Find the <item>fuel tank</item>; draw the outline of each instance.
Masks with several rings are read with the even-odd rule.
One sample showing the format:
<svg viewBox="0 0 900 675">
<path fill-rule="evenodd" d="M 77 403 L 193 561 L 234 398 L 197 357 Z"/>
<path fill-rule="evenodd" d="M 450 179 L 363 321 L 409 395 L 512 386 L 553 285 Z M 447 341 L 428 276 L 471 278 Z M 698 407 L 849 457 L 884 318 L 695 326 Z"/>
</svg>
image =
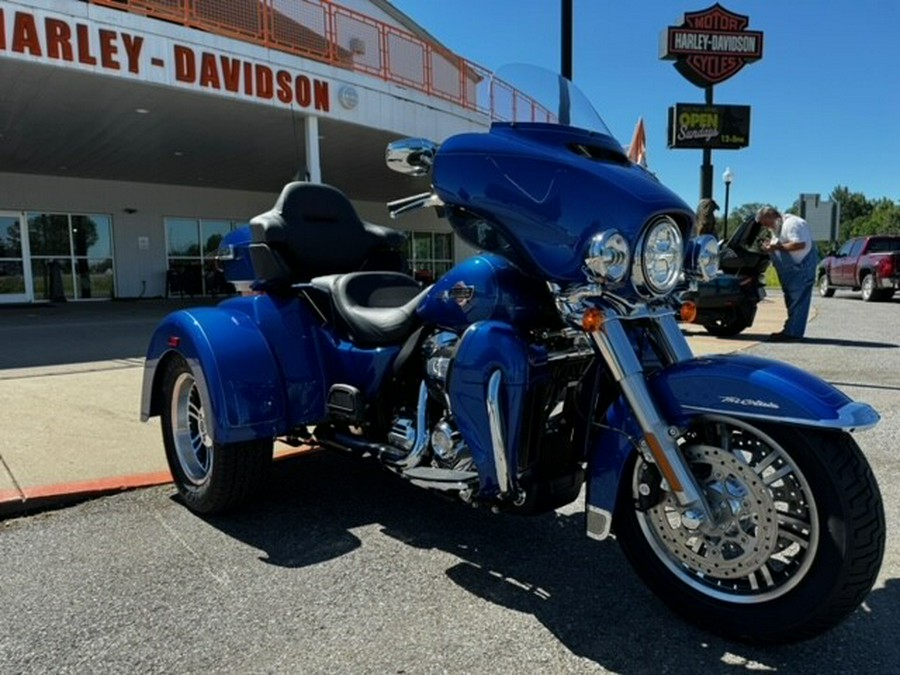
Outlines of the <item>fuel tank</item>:
<svg viewBox="0 0 900 675">
<path fill-rule="evenodd" d="M 454 331 L 461 331 L 474 322 L 491 320 L 512 324 L 525 329 L 531 326 L 544 325 L 555 319 L 547 286 L 539 280 L 526 275 L 506 259 L 493 254 L 480 254 L 465 260 L 439 279 L 416 311 L 424 321 Z"/>
</svg>

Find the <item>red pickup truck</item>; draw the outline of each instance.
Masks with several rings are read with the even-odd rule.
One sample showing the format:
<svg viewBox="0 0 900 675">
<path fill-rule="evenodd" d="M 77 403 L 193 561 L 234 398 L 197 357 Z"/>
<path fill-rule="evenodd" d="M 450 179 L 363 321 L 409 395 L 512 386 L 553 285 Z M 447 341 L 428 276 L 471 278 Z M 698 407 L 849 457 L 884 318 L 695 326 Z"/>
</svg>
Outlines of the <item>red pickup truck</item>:
<svg viewBox="0 0 900 675">
<path fill-rule="evenodd" d="M 862 291 L 862 300 L 867 301 L 889 300 L 900 287 L 900 235 L 877 235 L 851 239 L 844 244 L 838 252 L 823 259 L 818 266 L 818 287 L 821 297 L 832 297 L 836 289 L 843 288 Z"/>
</svg>

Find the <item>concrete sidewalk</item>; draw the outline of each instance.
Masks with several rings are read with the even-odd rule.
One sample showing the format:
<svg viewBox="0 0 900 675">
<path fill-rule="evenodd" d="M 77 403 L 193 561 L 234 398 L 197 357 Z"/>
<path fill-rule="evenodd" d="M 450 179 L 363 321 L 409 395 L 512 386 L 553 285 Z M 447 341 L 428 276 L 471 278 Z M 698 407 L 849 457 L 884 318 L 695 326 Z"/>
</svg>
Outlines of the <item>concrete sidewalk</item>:
<svg viewBox="0 0 900 675">
<path fill-rule="evenodd" d="M 139 419 L 143 356 L 149 337 L 160 319 L 173 310 L 202 303 L 186 300 L 144 300 L 132 302 L 72 303 L 50 306 L 0 307 L 0 518 L 128 489 L 170 482 L 157 418 L 144 425 Z M 754 326 L 733 340 L 709 337 L 701 327 L 684 326 L 694 352 L 699 355 L 737 351 L 755 344 L 781 328 L 786 315 L 780 293 L 775 293 L 760 304 Z M 276 443 L 277 458 L 297 453 L 292 447 Z"/>
</svg>

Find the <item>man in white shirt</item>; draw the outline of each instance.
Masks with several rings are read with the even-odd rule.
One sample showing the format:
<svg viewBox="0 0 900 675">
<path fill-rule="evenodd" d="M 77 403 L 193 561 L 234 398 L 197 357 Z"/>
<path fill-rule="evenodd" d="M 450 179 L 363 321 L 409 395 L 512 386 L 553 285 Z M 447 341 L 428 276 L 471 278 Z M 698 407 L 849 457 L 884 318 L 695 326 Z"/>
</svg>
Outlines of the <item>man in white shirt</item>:
<svg viewBox="0 0 900 675">
<path fill-rule="evenodd" d="M 769 340 L 782 342 L 800 340 L 804 336 L 818 261 L 818 255 L 811 237 L 809 225 L 804 219 L 790 214 L 783 216 L 775 208 L 768 206 L 759 210 L 756 218 L 759 223 L 773 232 L 774 236 L 764 247 L 765 252 L 769 253 L 781 283 L 788 315 L 782 331 L 771 335 Z"/>
</svg>

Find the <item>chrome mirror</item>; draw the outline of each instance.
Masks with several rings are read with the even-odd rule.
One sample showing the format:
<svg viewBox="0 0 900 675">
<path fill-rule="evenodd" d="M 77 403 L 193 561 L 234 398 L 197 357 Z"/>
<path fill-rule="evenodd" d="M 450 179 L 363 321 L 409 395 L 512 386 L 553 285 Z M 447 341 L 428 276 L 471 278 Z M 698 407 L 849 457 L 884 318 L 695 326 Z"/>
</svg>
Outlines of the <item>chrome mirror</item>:
<svg viewBox="0 0 900 675">
<path fill-rule="evenodd" d="M 430 172 L 434 156 L 439 145 L 424 138 L 408 138 L 389 143 L 386 152 L 386 163 L 388 167 L 396 172 L 415 176 L 424 176 Z"/>
</svg>

